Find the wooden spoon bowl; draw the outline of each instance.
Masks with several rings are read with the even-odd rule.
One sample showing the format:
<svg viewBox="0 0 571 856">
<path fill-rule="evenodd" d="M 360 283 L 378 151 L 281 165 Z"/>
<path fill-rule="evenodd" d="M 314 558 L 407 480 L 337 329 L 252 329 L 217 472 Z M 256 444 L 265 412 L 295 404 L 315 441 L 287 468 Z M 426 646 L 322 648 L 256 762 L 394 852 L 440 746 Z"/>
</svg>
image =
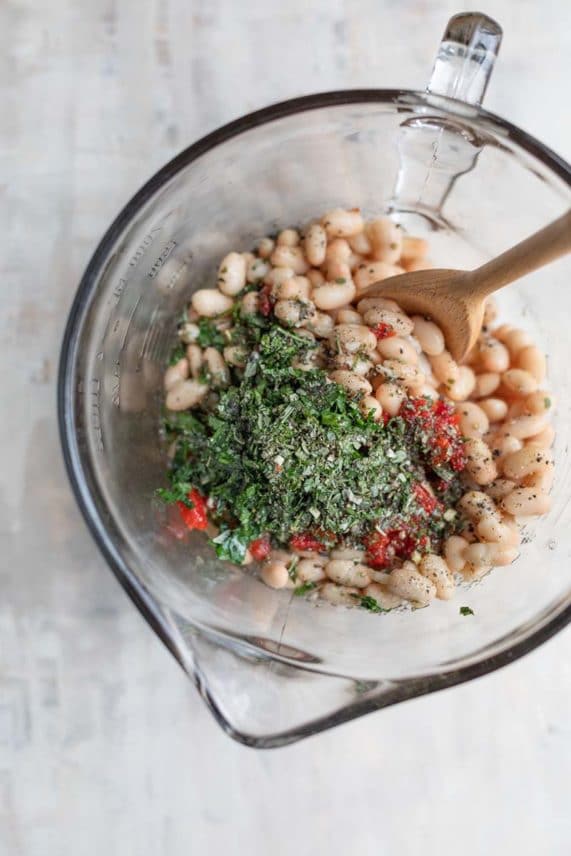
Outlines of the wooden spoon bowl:
<svg viewBox="0 0 571 856">
<path fill-rule="evenodd" d="M 448 349 L 456 361 L 461 361 L 475 343 L 481 330 L 486 298 L 492 293 L 563 255 L 571 251 L 571 210 L 546 227 L 489 262 L 472 271 L 445 269 L 421 270 L 391 277 L 371 286 L 363 293 L 363 297 L 382 297 L 394 300 L 409 314 L 419 314 L 430 318 L 442 329 Z"/>
</svg>

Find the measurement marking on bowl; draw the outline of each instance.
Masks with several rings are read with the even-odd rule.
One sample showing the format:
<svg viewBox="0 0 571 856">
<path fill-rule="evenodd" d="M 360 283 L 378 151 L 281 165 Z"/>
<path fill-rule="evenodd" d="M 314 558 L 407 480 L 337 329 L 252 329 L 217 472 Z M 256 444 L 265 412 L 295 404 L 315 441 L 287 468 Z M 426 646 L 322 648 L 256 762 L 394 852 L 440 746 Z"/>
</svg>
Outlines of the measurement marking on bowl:
<svg viewBox="0 0 571 856">
<path fill-rule="evenodd" d="M 113 367 L 113 386 L 111 392 L 111 399 L 112 403 L 116 408 L 120 409 L 120 364 L 119 360 L 115 360 Z"/>
<path fill-rule="evenodd" d="M 104 451 L 103 435 L 102 431 L 100 415 L 100 397 L 101 383 L 99 379 L 94 377 L 90 379 L 89 402 L 89 409 L 91 426 L 95 435 L 97 451 Z"/>
<path fill-rule="evenodd" d="M 152 312 L 138 356 L 140 361 L 144 356 L 150 352 L 150 349 L 147 347 L 150 341 L 152 343 L 156 338 L 158 331 L 154 323 L 156 318 L 160 313 L 160 308 L 157 306 Z"/>
<path fill-rule="evenodd" d="M 177 245 L 175 241 L 171 240 L 166 244 L 153 264 L 147 274 L 150 279 L 154 279 L 156 277 L 163 265 Z"/>
<path fill-rule="evenodd" d="M 142 299 L 142 295 L 139 295 L 131 313 L 128 319 L 119 350 L 120 353 L 125 349 L 126 341 L 130 326 L 133 320 L 135 314 L 140 304 Z"/>
<path fill-rule="evenodd" d="M 149 233 L 145 235 L 141 243 L 137 248 L 127 263 L 127 268 L 135 268 L 146 254 L 147 251 L 155 239 L 156 235 L 161 231 L 162 227 L 157 227 L 151 229 Z"/>
</svg>

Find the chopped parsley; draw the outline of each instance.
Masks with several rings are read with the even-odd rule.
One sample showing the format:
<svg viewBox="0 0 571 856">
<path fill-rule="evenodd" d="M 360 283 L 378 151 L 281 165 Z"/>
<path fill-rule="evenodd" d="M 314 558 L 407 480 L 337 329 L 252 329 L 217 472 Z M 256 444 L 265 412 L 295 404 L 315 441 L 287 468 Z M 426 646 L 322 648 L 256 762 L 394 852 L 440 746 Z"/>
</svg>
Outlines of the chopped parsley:
<svg viewBox="0 0 571 856">
<path fill-rule="evenodd" d="M 352 596 L 359 601 L 359 606 L 362 608 L 374 613 L 381 613 L 390 611 L 390 610 L 381 606 L 376 599 L 371 596 L 367 595 L 363 596 L 356 594 Z"/>
<path fill-rule="evenodd" d="M 473 615 L 475 614 L 471 608 L 467 606 L 461 606 L 459 610 L 460 615 L 465 616 Z"/>
<path fill-rule="evenodd" d="M 185 346 L 182 344 L 178 344 L 172 351 L 169 360 L 169 365 L 174 365 L 181 360 L 185 356 L 186 352 Z"/>
<path fill-rule="evenodd" d="M 294 595 L 298 596 L 302 596 L 316 588 L 316 583 L 310 581 L 302 584 L 298 586 L 294 589 Z"/>
<path fill-rule="evenodd" d="M 192 487 L 209 498 L 212 508 L 210 515 L 221 531 L 212 542 L 219 557 L 241 563 L 250 542 L 266 534 L 276 544 L 287 545 L 294 535 L 318 530 L 329 535 L 328 540 L 359 544 L 371 531 L 392 528 L 396 521 L 439 539 L 456 527 L 437 512 L 423 515 L 414 485 L 426 478 L 427 459 L 424 439 L 405 418 L 393 417 L 385 426 L 362 414 L 356 400 L 318 368 L 304 370 L 294 367 L 315 347 L 315 343 L 260 316 L 241 317 L 229 334 L 229 343 L 243 346 L 249 355 L 244 369 L 232 369 L 232 383 L 215 399 L 192 411 L 168 415 L 164 423 L 168 440 L 175 440 L 175 452 L 170 473 L 171 489 L 160 494 L 167 501 L 179 501 Z M 212 342 L 221 335 L 207 318 L 200 332 Z M 448 492 L 456 474 L 439 465 L 432 474 L 440 479 L 446 476 Z M 363 608 L 374 609 L 371 601 L 364 599 Z"/>
<path fill-rule="evenodd" d="M 201 348 L 212 347 L 222 350 L 227 343 L 222 332 L 218 329 L 213 321 L 208 318 L 201 318 L 198 322 L 199 332 L 197 343 Z"/>
</svg>

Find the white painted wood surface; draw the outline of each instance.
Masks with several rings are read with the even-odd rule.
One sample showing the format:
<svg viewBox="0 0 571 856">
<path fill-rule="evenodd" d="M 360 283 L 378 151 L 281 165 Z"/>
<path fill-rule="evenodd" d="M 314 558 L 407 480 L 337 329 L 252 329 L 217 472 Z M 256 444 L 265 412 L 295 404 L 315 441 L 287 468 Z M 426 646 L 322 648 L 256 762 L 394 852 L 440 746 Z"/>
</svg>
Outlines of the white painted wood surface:
<svg viewBox="0 0 571 856">
<path fill-rule="evenodd" d="M 423 87 L 446 18 L 469 5 L 436 0 L 97 0 L 2 0 L 0 222 L 2 231 L 0 341 L 2 392 L 0 502 L 0 855 L 7 856 L 190 856 L 206 853 L 282 856 L 329 853 L 443 856 L 512 853 L 557 856 L 570 853 L 569 777 L 571 756 L 571 633 L 566 632 L 512 667 L 460 688 L 402 705 L 290 748 L 266 753 L 243 749 L 222 734 L 177 666 L 149 631 L 105 567 L 74 506 L 60 459 L 54 407 L 55 368 L 62 327 L 80 274 L 103 229 L 133 191 L 171 155 L 197 137 L 240 114 L 279 99 L 311 91 L 362 85 Z M 482 9 L 500 20 L 507 34 L 486 104 L 571 157 L 571 130 L 566 102 L 570 69 L 571 19 L 568 0 L 488 0 Z"/>
</svg>

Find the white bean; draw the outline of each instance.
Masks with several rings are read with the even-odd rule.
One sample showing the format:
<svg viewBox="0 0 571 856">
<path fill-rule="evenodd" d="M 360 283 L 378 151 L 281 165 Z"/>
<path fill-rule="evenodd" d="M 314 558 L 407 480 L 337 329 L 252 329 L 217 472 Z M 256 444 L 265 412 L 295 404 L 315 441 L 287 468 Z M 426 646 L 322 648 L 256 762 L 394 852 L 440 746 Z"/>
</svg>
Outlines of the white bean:
<svg viewBox="0 0 571 856">
<path fill-rule="evenodd" d="M 504 427 L 506 432 L 520 439 L 527 439 L 539 433 L 544 430 L 548 423 L 546 414 L 525 414 L 516 417 L 505 422 Z"/>
<path fill-rule="evenodd" d="M 271 267 L 264 278 L 264 284 L 271 286 L 273 296 L 276 296 L 278 290 L 281 285 L 296 275 L 291 267 L 283 266 L 285 267 Z"/>
<path fill-rule="evenodd" d="M 414 335 L 418 341 L 422 350 L 429 356 L 437 356 L 443 353 L 445 347 L 445 343 L 443 334 L 439 327 L 433 322 L 421 316 L 416 315 L 411 318 L 414 325 Z"/>
<path fill-rule="evenodd" d="M 476 403 L 465 401 L 456 407 L 456 411 L 459 415 L 459 426 L 463 436 L 472 438 L 477 437 L 481 437 L 489 430 L 489 421 L 485 412 Z"/>
<path fill-rule="evenodd" d="M 350 560 L 339 560 L 335 559 L 329 561 L 325 566 L 325 572 L 330 580 L 336 583 L 344 585 L 353 586 L 357 588 L 363 588 L 369 584 L 371 580 L 367 566 L 361 564 L 357 564 Z"/>
<path fill-rule="evenodd" d="M 382 367 L 388 379 L 396 381 L 400 383 L 413 392 L 414 392 L 425 384 L 425 376 L 416 366 L 407 364 L 396 360 L 385 360 Z"/>
<path fill-rule="evenodd" d="M 280 231 L 277 237 L 277 244 L 280 246 L 294 247 L 299 245 L 300 241 L 300 235 L 297 230 L 290 228 L 283 229 L 285 230 Z"/>
<path fill-rule="evenodd" d="M 259 293 L 252 291 L 245 294 L 241 300 L 240 309 L 241 316 L 254 315 L 258 314 L 259 304 Z"/>
<path fill-rule="evenodd" d="M 165 391 L 167 391 L 179 382 L 188 378 L 189 374 L 189 364 L 187 359 L 183 357 L 174 364 L 168 367 L 165 372 L 163 382 Z"/>
<path fill-rule="evenodd" d="M 500 421 L 506 417 L 508 410 L 508 406 L 504 400 L 496 398 L 489 398 L 478 401 L 479 406 L 487 416 L 490 422 L 496 422 Z"/>
<path fill-rule="evenodd" d="M 388 218 L 379 218 L 374 220 L 367 225 L 366 231 L 372 246 L 372 257 L 376 260 L 382 261 L 391 264 L 396 264 L 400 257 L 402 248 L 403 236 L 402 231 L 398 225 Z"/>
<path fill-rule="evenodd" d="M 326 268 L 327 277 L 326 278 L 327 281 L 341 285 L 352 279 L 352 272 L 350 266 L 343 262 L 331 262 Z"/>
<path fill-rule="evenodd" d="M 356 289 L 355 285 L 350 279 L 343 283 L 335 283 L 327 282 L 323 285 L 313 288 L 312 295 L 312 299 L 318 309 L 325 310 L 334 310 L 352 302 L 356 294 Z"/>
<path fill-rule="evenodd" d="M 336 320 L 338 324 L 347 324 L 362 325 L 362 318 L 359 312 L 352 309 L 342 308 L 337 311 Z"/>
<path fill-rule="evenodd" d="M 504 478 L 493 480 L 486 488 L 486 494 L 495 500 L 501 500 L 510 493 L 516 486 L 515 482 Z"/>
<path fill-rule="evenodd" d="M 228 346 L 224 349 L 223 353 L 226 363 L 238 367 L 243 367 L 247 364 L 248 355 L 247 351 L 242 346 L 236 345 L 234 346 Z"/>
<path fill-rule="evenodd" d="M 371 396 L 366 396 L 359 402 L 359 406 L 363 415 L 367 416 L 371 414 L 374 421 L 380 421 L 383 417 L 383 408 L 376 398 Z"/>
<path fill-rule="evenodd" d="M 507 328 L 501 340 L 506 346 L 510 352 L 511 356 L 514 357 L 525 347 L 533 345 L 531 338 L 526 332 L 515 328 Z"/>
<path fill-rule="evenodd" d="M 555 438 L 555 431 L 552 425 L 547 425 L 543 430 L 536 435 L 534 435 L 527 440 L 527 445 L 533 445 L 539 448 L 547 449 L 551 447 Z"/>
<path fill-rule="evenodd" d="M 367 376 L 373 367 L 373 363 L 368 359 L 359 355 L 353 355 L 341 353 L 336 355 L 330 359 L 331 366 L 340 369 L 347 369 L 356 374 L 363 376 Z"/>
<path fill-rule="evenodd" d="M 507 455 L 517 451 L 523 447 L 522 441 L 511 434 L 507 431 L 501 430 L 489 439 L 489 443 L 494 459 L 499 462 Z"/>
<path fill-rule="evenodd" d="M 364 313 L 363 318 L 366 324 L 372 327 L 382 324 L 388 325 L 400 336 L 409 336 L 413 331 L 413 323 L 410 318 L 403 314 L 384 309 L 376 308 L 371 308 Z"/>
<path fill-rule="evenodd" d="M 343 546 L 331 550 L 329 555 L 330 559 L 341 559 L 346 560 L 350 559 L 358 563 L 361 563 L 365 555 L 365 551 L 360 549 Z"/>
<path fill-rule="evenodd" d="M 347 354 L 355 354 L 362 351 L 369 352 L 375 349 L 377 344 L 377 340 L 374 334 L 367 326 L 351 324 L 337 324 L 334 329 L 330 337 L 330 343 L 332 348 L 337 348 L 337 350 Z"/>
<path fill-rule="evenodd" d="M 365 292 L 369 287 L 378 282 L 396 275 L 401 272 L 400 268 L 382 261 L 374 261 L 361 264 L 354 273 L 354 280 L 359 293 Z"/>
<path fill-rule="evenodd" d="M 347 240 L 343 238 L 336 238 L 331 240 L 327 246 L 325 257 L 325 262 L 327 266 L 340 263 L 349 264 L 352 254 L 351 248 Z"/>
<path fill-rule="evenodd" d="M 321 598 L 334 605 L 356 606 L 361 593 L 358 588 L 338 585 L 331 582 L 323 584 L 319 592 Z"/>
<path fill-rule="evenodd" d="M 203 357 L 211 381 L 211 385 L 215 388 L 228 386 L 230 380 L 230 376 L 228 368 L 223 357 L 218 350 L 212 347 L 207 347 L 204 352 Z"/>
<path fill-rule="evenodd" d="M 503 344 L 493 337 L 489 337 L 479 344 L 478 354 L 479 364 L 484 371 L 498 373 L 504 372 L 509 368 L 510 360 L 509 350 Z"/>
<path fill-rule="evenodd" d="M 274 240 L 268 237 L 264 237 L 258 242 L 257 249 L 258 254 L 262 259 L 266 259 L 270 257 L 275 247 L 275 243 Z"/>
<path fill-rule="evenodd" d="M 534 345 L 530 345 L 521 349 L 518 353 L 515 362 L 518 368 L 522 369 L 528 372 L 535 378 L 538 383 L 542 383 L 546 374 L 546 358 L 542 351 Z"/>
<path fill-rule="evenodd" d="M 493 372 L 484 372 L 476 375 L 475 386 L 473 393 L 473 398 L 488 398 L 496 391 L 500 384 L 500 374 Z"/>
<path fill-rule="evenodd" d="M 393 593 L 401 597 L 415 602 L 422 605 L 428 604 L 436 595 L 436 587 L 433 582 L 418 572 L 413 563 L 406 561 L 402 568 L 395 568 L 391 573 L 387 585 L 388 589 Z"/>
<path fill-rule="evenodd" d="M 454 592 L 455 586 L 454 580 L 445 561 L 442 557 L 433 554 L 429 554 L 422 557 L 419 567 L 420 572 L 433 583 L 436 589 L 437 598 L 446 600 L 451 598 Z"/>
<path fill-rule="evenodd" d="M 398 412 L 406 396 L 402 389 L 394 383 L 388 382 L 384 382 L 377 387 L 375 391 L 375 398 L 386 412 L 391 416 L 395 416 Z"/>
<path fill-rule="evenodd" d="M 374 599 L 381 608 L 388 610 L 396 608 L 402 604 L 402 599 L 396 595 L 389 592 L 386 586 L 372 581 L 363 591 L 363 594 Z"/>
<path fill-rule="evenodd" d="M 387 298 L 375 297 L 366 297 L 359 300 L 357 304 L 357 310 L 362 316 L 370 309 L 384 309 L 402 315 L 402 311 L 397 302 Z"/>
<path fill-rule="evenodd" d="M 342 237 L 351 237 L 359 233 L 363 230 L 364 224 L 360 211 L 357 207 L 349 210 L 337 208 L 326 213 L 322 218 L 321 223 L 325 228 L 329 238 Z"/>
<path fill-rule="evenodd" d="M 550 510 L 551 504 L 551 497 L 535 488 L 527 487 L 516 488 L 516 489 L 501 501 L 501 507 L 507 512 L 517 517 L 523 517 L 541 515 L 546 513 Z"/>
<path fill-rule="evenodd" d="M 263 565 L 260 571 L 260 575 L 263 582 L 268 586 L 275 589 L 281 589 L 287 587 L 289 582 L 289 576 L 287 564 L 283 561 L 278 559 L 273 559 Z"/>
<path fill-rule="evenodd" d="M 466 456 L 466 470 L 475 482 L 480 485 L 486 485 L 493 481 L 497 476 L 497 469 L 490 450 L 486 443 L 482 439 L 476 438 L 469 438 L 464 445 L 464 449 Z"/>
<path fill-rule="evenodd" d="M 490 571 L 493 565 L 492 557 L 494 544 L 474 543 L 468 546 L 464 552 L 466 564 L 462 572 L 465 577 L 472 578 L 477 578 L 482 576 Z"/>
<path fill-rule="evenodd" d="M 525 486 L 537 488 L 543 491 L 548 491 L 552 485 L 554 470 L 554 460 L 550 449 L 541 449 L 531 445 L 524 448 L 506 457 L 503 462 L 503 472 L 506 478 L 521 483 Z"/>
<path fill-rule="evenodd" d="M 200 329 L 198 325 L 192 322 L 184 323 L 179 332 L 179 338 L 183 344 L 188 345 L 197 340 L 200 334 Z"/>
<path fill-rule="evenodd" d="M 311 285 L 309 279 L 303 276 L 295 276 L 282 282 L 277 283 L 271 292 L 280 300 L 288 299 L 289 300 L 308 300 L 310 295 Z"/>
<path fill-rule="evenodd" d="M 458 573 L 462 571 L 466 562 L 464 555 L 466 549 L 470 544 L 465 538 L 456 535 L 452 535 L 444 542 L 444 556 L 449 569 L 451 573 Z"/>
<path fill-rule="evenodd" d="M 311 301 L 293 300 L 278 300 L 274 307 L 274 313 L 277 319 L 285 325 L 295 327 L 299 326 L 313 317 L 315 313 L 315 306 Z"/>
<path fill-rule="evenodd" d="M 365 231 L 363 231 L 348 238 L 349 244 L 354 252 L 363 256 L 369 256 L 372 250 L 370 241 Z"/>
<path fill-rule="evenodd" d="M 441 354 L 429 357 L 429 361 L 434 375 L 439 382 L 450 385 L 457 381 L 460 376 L 460 368 L 448 351 L 444 350 Z"/>
<path fill-rule="evenodd" d="M 228 296 L 215 289 L 198 289 L 192 296 L 191 300 L 193 308 L 203 317 L 214 317 L 228 312 L 232 309 L 234 301 Z"/>
<path fill-rule="evenodd" d="M 167 409 L 174 411 L 182 411 L 193 407 L 199 403 L 205 396 L 209 390 L 208 386 L 196 380 L 185 380 L 180 381 L 167 392 L 165 403 Z"/>
<path fill-rule="evenodd" d="M 297 579 L 301 582 L 320 582 L 326 578 L 324 567 L 325 563 L 325 559 L 320 557 L 313 557 L 311 558 L 305 558 L 300 560 L 296 567 L 296 571 Z"/>
<path fill-rule="evenodd" d="M 499 521 L 500 519 L 499 513 L 493 499 L 484 492 L 475 490 L 471 490 L 464 494 L 458 502 L 458 507 L 466 516 L 472 522 L 477 523 L 487 517 L 496 516 Z"/>
<path fill-rule="evenodd" d="M 245 287 L 247 264 L 244 255 L 236 252 L 231 252 L 224 257 L 219 267 L 217 285 L 221 292 L 226 295 L 231 297 L 236 295 Z"/>
<path fill-rule="evenodd" d="M 196 379 L 199 375 L 203 364 L 203 352 L 199 345 L 195 344 L 192 344 L 187 347 L 186 352 L 191 376 Z"/>
<path fill-rule="evenodd" d="M 309 269 L 306 275 L 310 282 L 313 288 L 317 287 L 321 285 L 325 284 L 325 278 L 322 272 L 314 268 Z"/>
<path fill-rule="evenodd" d="M 380 340 L 377 345 L 377 350 L 383 359 L 396 359 L 408 364 L 415 365 L 418 363 L 418 355 L 414 348 L 406 339 L 396 336 Z"/>
<path fill-rule="evenodd" d="M 402 238 L 401 261 L 407 263 L 423 259 L 428 255 L 429 245 L 427 240 L 423 238 L 407 235 L 403 235 Z"/>
<path fill-rule="evenodd" d="M 306 328 L 320 338 L 326 338 L 330 335 L 334 328 L 334 322 L 330 315 L 323 312 L 316 312 L 311 318 L 306 321 Z"/>
<path fill-rule="evenodd" d="M 282 267 L 290 267 L 296 275 L 303 275 L 308 271 L 310 266 L 301 248 L 297 246 L 293 246 L 277 245 L 270 258 L 271 263 L 275 266 Z"/>
<path fill-rule="evenodd" d="M 349 394 L 359 394 L 370 395 L 372 391 L 372 387 L 369 381 L 350 371 L 344 370 L 335 370 L 330 375 L 330 379 L 344 387 Z"/>
<path fill-rule="evenodd" d="M 325 260 L 327 245 L 327 238 L 325 230 L 321 224 L 317 223 L 312 223 L 308 228 L 304 240 L 304 245 L 306 256 L 310 264 L 315 267 L 321 266 Z"/>
<path fill-rule="evenodd" d="M 504 372 L 501 377 L 502 382 L 505 387 L 512 392 L 520 396 L 527 396 L 536 391 L 538 386 L 537 381 L 534 376 L 525 370 L 515 368 Z"/>
<path fill-rule="evenodd" d="M 543 390 L 537 390 L 526 397 L 525 402 L 526 411 L 532 414 L 543 413 L 552 409 L 555 404 L 555 400 L 552 394 Z"/>
<path fill-rule="evenodd" d="M 256 283 L 263 279 L 269 271 L 269 264 L 260 258 L 254 257 L 248 262 L 246 276 L 247 282 Z"/>
<path fill-rule="evenodd" d="M 454 401 L 463 401 L 471 395 L 475 386 L 475 375 L 472 369 L 467 366 L 460 366 L 458 370 L 458 378 L 451 383 L 446 383 L 446 393 L 448 397 Z"/>
</svg>

